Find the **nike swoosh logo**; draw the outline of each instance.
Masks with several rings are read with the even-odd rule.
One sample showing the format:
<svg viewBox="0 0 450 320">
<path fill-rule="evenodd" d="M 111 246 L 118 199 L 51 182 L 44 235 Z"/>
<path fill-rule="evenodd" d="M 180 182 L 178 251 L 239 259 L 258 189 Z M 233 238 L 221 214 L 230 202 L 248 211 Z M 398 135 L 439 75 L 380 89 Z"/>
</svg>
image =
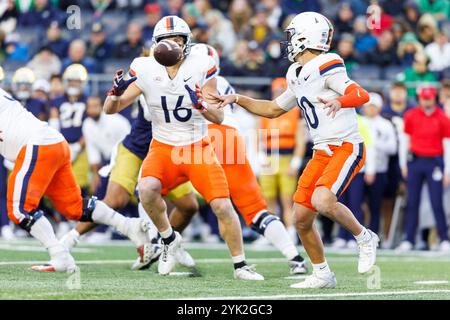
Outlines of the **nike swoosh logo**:
<svg viewBox="0 0 450 320">
<path fill-rule="evenodd" d="M 346 84 L 351 81 L 349 80 L 348 80 L 344 82 L 346 83 L 344 84 Z"/>
<path fill-rule="evenodd" d="M 310 76 L 309 74 L 307 77 L 304 77 L 304 81 L 307 81 Z"/>
<path fill-rule="evenodd" d="M 192 76 L 186 79 L 182 79 L 185 81 L 183 82 L 186 82 L 192 78 Z"/>
</svg>

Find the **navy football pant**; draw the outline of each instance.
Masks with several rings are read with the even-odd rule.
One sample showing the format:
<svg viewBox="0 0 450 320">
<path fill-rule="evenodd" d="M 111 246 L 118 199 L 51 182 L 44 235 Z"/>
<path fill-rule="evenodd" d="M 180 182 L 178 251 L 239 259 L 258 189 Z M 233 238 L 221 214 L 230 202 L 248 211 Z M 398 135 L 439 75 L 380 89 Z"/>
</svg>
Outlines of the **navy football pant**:
<svg viewBox="0 0 450 320">
<path fill-rule="evenodd" d="M 371 185 L 366 185 L 367 194 L 368 198 L 368 204 L 370 212 L 370 220 L 369 227 L 373 232 L 378 233 L 379 231 L 380 219 L 380 215 L 381 205 L 386 188 L 388 184 L 388 178 L 387 173 L 377 173 L 374 183 Z"/>
<path fill-rule="evenodd" d="M 415 157 L 408 165 L 407 189 L 408 195 L 407 206 L 405 219 L 406 227 L 406 240 L 414 244 L 418 225 L 419 213 L 419 209 L 421 198 L 421 193 L 423 182 L 426 181 L 429 191 L 430 201 L 436 223 L 437 230 L 441 241 L 448 240 L 448 232 L 446 219 L 443 207 L 443 186 L 442 182 L 443 166 L 443 161 L 442 157 L 433 158 Z"/>
<path fill-rule="evenodd" d="M 0 155 L 0 227 L 1 227 L 8 224 L 9 223 L 9 219 L 7 215 L 6 197 L 7 195 L 7 170 L 3 165 L 4 158 Z"/>
</svg>

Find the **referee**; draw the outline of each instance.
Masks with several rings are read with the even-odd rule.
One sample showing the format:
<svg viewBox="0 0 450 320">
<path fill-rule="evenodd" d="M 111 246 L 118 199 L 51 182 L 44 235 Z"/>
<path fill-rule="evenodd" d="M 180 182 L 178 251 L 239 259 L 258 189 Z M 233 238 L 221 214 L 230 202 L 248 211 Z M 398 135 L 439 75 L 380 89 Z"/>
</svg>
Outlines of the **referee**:
<svg viewBox="0 0 450 320">
<path fill-rule="evenodd" d="M 406 214 L 406 240 L 401 243 L 398 249 L 404 251 L 411 250 L 414 246 L 419 216 L 419 209 L 423 182 L 426 181 L 429 191 L 429 196 L 435 219 L 438 233 L 441 241 L 440 250 L 445 251 L 450 251 L 450 245 L 446 219 L 443 207 L 443 187 L 450 185 L 450 121 L 443 112 L 436 104 L 436 89 L 431 87 L 425 87 L 418 90 L 418 106 L 406 112 L 404 118 L 404 130 L 405 136 L 403 140 L 400 152 L 400 164 L 403 175 L 406 179 L 408 196 Z"/>
</svg>

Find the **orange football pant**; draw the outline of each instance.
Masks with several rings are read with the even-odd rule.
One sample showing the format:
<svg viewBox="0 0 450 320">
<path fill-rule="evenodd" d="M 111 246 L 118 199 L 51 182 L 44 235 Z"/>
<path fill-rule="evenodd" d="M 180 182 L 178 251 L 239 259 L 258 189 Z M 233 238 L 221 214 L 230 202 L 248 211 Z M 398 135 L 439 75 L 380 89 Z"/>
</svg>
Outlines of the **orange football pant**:
<svg viewBox="0 0 450 320">
<path fill-rule="evenodd" d="M 294 202 L 298 203 L 316 212 L 316 210 L 311 203 L 311 197 L 316 187 L 323 186 L 332 191 L 338 198 L 346 189 L 354 177 L 360 170 L 364 164 L 365 158 L 365 148 L 363 143 L 356 144 L 345 142 L 340 146 L 329 145 L 329 146 L 334 155 L 330 156 L 324 151 L 315 149 L 313 157 L 308 163 L 299 179 L 297 189 L 293 197 Z"/>
<path fill-rule="evenodd" d="M 267 209 L 267 206 L 256 178 L 247 158 L 245 150 L 245 144 L 243 139 L 235 128 L 225 125 L 209 124 L 208 131 L 213 146 L 218 159 L 225 173 L 228 183 L 230 195 L 233 202 L 239 210 L 248 226 L 251 224 L 256 214 Z"/>
<path fill-rule="evenodd" d="M 179 185 L 190 180 L 194 187 L 205 199 L 208 203 L 217 198 L 229 198 L 228 184 L 223 170 L 218 161 L 211 146 L 209 137 L 205 137 L 204 139 L 191 145 L 181 146 L 172 146 L 153 139 L 151 143 L 149 152 L 143 162 L 142 167 L 141 177 L 154 177 L 160 180 L 162 185 L 162 195 L 165 196 L 173 189 Z"/>
<path fill-rule="evenodd" d="M 8 179 L 7 206 L 8 216 L 15 224 L 19 224 L 22 219 L 29 213 L 37 208 L 41 199 L 44 195 L 48 197 L 54 205 L 56 210 L 70 220 L 79 220 L 82 215 L 82 200 L 81 191 L 75 180 L 72 170 L 69 145 L 65 140 L 59 143 L 50 145 L 27 145 L 22 148 L 16 160 L 14 168 Z"/>
</svg>

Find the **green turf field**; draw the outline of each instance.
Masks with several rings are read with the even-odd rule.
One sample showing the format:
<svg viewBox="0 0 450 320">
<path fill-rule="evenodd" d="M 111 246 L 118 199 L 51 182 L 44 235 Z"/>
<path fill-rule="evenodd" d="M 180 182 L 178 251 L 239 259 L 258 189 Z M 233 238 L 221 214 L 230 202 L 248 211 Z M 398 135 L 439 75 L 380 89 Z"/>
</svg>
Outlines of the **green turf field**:
<svg viewBox="0 0 450 320">
<path fill-rule="evenodd" d="M 450 299 L 450 255 L 420 252 L 414 254 L 400 255 L 389 252 L 380 252 L 378 261 L 379 271 L 369 276 L 357 274 L 357 255 L 351 252 L 328 253 L 328 260 L 337 277 L 338 285 L 336 289 L 316 290 L 304 290 L 292 289 L 288 286 L 302 279 L 289 279 L 288 268 L 281 255 L 269 248 L 256 250 L 247 244 L 247 262 L 257 265 L 257 270 L 265 276 L 266 280 L 262 282 L 246 282 L 234 280 L 228 253 L 223 245 L 189 245 L 188 250 L 197 261 L 199 276 L 190 278 L 184 274 L 189 270 L 177 268 L 178 275 L 161 277 L 157 274 L 155 266 L 146 271 L 132 271 L 128 269 L 135 257 L 135 251 L 128 242 L 103 246 L 93 245 L 81 245 L 73 252 L 81 271 L 73 275 L 35 272 L 30 270 L 32 263 L 46 261 L 47 255 L 35 242 L 24 241 L 20 242 L 0 242 L 0 299 L 177 299 L 181 298 L 203 299 L 207 298 L 226 299 L 248 298 L 253 299 L 442 299 Z"/>
</svg>

